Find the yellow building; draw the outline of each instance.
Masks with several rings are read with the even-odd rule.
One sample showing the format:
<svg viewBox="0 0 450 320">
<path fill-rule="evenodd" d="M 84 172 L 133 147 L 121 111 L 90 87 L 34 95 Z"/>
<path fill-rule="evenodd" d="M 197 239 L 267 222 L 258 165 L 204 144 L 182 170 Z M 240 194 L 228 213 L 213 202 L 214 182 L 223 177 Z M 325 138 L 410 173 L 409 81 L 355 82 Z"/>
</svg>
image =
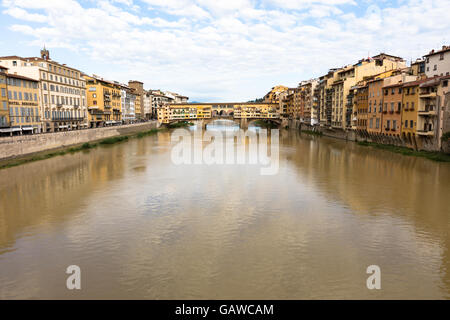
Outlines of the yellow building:
<svg viewBox="0 0 450 320">
<path fill-rule="evenodd" d="M 113 82 L 105 80 L 96 76 L 89 76 L 85 75 L 86 83 L 87 95 L 88 115 L 89 127 L 93 128 L 108 125 L 118 124 L 122 122 L 121 95 L 121 86 Z"/>
<path fill-rule="evenodd" d="M 417 134 L 417 121 L 418 117 L 419 95 L 419 85 L 425 80 L 420 80 L 418 81 L 408 82 L 403 85 L 403 94 L 402 123 L 401 134 L 403 139 L 409 143 L 412 146 L 416 147 L 416 142 L 415 138 Z"/>
<path fill-rule="evenodd" d="M 36 80 L 22 76 L 7 73 L 6 75 L 8 95 L 9 115 L 10 121 L 10 133 L 31 134 L 40 132 L 41 123 L 39 113 L 39 82 Z"/>
<path fill-rule="evenodd" d="M 232 117 L 236 119 L 244 118 L 245 119 L 278 119 L 280 116 L 279 109 L 279 104 L 273 103 L 218 103 L 210 104 L 194 103 L 192 104 L 174 104 L 158 108 L 158 121 L 161 123 L 170 123 L 171 121 L 209 119 L 216 116 L 221 116 Z"/>
<path fill-rule="evenodd" d="M 7 81 L 7 77 L 6 73 L 8 69 L 1 66 L 0 67 L 0 132 L 2 132 L 3 128 L 7 128 L 10 127 L 9 108 L 8 102 Z"/>
<path fill-rule="evenodd" d="M 280 94 L 288 90 L 289 88 L 285 86 L 279 85 L 274 87 L 265 95 L 264 100 L 264 102 L 269 103 L 280 103 Z"/>
</svg>

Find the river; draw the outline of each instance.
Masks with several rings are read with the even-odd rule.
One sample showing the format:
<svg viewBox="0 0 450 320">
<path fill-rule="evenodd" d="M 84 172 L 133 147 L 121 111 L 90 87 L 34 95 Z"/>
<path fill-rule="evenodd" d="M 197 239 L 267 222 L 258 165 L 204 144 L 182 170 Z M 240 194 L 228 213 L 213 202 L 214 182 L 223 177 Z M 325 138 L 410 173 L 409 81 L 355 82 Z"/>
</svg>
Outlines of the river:
<svg viewBox="0 0 450 320">
<path fill-rule="evenodd" d="M 361 146 L 354 143 L 282 130 L 280 134 L 278 174 L 263 176 L 256 165 L 175 165 L 171 159 L 170 132 L 160 132 L 152 136 L 0 170 L 0 299 L 329 299 L 450 299 L 450 164 L 396 154 Z M 66 269 L 71 264 L 81 268 L 81 290 L 68 290 Z M 381 269 L 381 290 L 368 290 L 366 268 L 375 264 Z"/>
</svg>

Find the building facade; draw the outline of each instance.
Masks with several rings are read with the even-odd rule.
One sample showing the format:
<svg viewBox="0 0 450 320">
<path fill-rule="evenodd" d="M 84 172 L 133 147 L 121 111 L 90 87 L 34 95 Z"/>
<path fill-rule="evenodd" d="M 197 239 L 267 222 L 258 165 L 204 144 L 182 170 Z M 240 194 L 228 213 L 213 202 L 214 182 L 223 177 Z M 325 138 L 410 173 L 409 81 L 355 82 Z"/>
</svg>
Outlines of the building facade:
<svg viewBox="0 0 450 320">
<path fill-rule="evenodd" d="M 417 141 L 416 143 L 417 133 L 418 107 L 419 105 L 419 86 L 423 80 L 416 81 L 407 82 L 403 84 L 403 96 L 402 123 L 402 127 L 401 131 L 402 139 L 412 147 L 417 148 Z"/>
<path fill-rule="evenodd" d="M 403 92 L 403 83 L 399 82 L 383 86 L 383 106 L 382 127 L 382 131 L 383 135 L 400 137 L 401 133 L 401 123 L 402 119 L 401 116 L 402 112 Z"/>
<path fill-rule="evenodd" d="M 144 89 L 144 85 L 142 82 L 135 80 L 131 80 L 127 83 L 129 87 L 135 90 L 134 93 L 136 97 L 135 106 L 135 112 L 136 120 L 141 120 L 145 119 L 144 106 L 144 95 L 145 91 Z"/>
<path fill-rule="evenodd" d="M 35 57 L 25 58 L 14 56 L 4 57 L 0 57 L 0 64 L 8 68 L 9 73 L 15 73 L 39 81 L 39 91 L 38 98 L 40 102 L 40 108 L 39 113 L 42 124 L 39 125 L 39 131 L 46 132 L 51 132 L 80 129 L 87 126 L 87 114 L 86 91 L 85 81 L 80 71 L 65 64 L 61 64 L 50 59 L 49 51 L 44 48 L 41 52 L 41 57 Z"/>
<path fill-rule="evenodd" d="M 2 130 L 6 130 L 10 127 L 9 106 L 8 101 L 7 78 L 7 68 L 0 66 L 0 133 L 2 133 Z"/>
<path fill-rule="evenodd" d="M 87 93 L 88 117 L 89 127 L 92 128 L 102 127 L 107 125 L 120 124 L 122 121 L 122 105 L 121 94 L 122 86 L 116 83 L 106 80 L 95 75 L 91 76 L 85 75 L 84 77 L 86 81 Z"/>
<path fill-rule="evenodd" d="M 432 78 L 430 77 L 446 76 L 450 75 L 450 46 L 443 46 L 442 49 L 437 51 L 433 50 L 428 54 L 424 56 L 425 60 L 425 73 L 427 77 Z"/>
<path fill-rule="evenodd" d="M 39 81 L 14 74 L 7 74 L 8 106 L 9 104 L 9 116 L 11 133 L 29 134 L 41 132 L 41 127 L 39 101 Z"/>
</svg>

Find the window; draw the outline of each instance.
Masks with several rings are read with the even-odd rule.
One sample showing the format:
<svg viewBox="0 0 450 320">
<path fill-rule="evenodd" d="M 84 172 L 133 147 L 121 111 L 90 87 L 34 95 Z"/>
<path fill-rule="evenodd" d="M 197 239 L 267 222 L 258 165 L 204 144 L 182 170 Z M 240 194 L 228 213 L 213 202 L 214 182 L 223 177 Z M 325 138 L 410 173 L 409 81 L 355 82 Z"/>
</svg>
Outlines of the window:
<svg viewBox="0 0 450 320">
<path fill-rule="evenodd" d="M 408 128 L 408 122 L 409 121 L 405 120 L 405 128 Z"/>
<path fill-rule="evenodd" d="M 440 56 L 440 60 L 444 60 L 444 53 L 441 53 Z"/>
<path fill-rule="evenodd" d="M 393 120 L 392 130 L 393 128 L 393 130 L 397 130 L 397 120 Z"/>
<path fill-rule="evenodd" d="M 6 89 L 5 88 L 1 88 L 1 95 L 2 97 L 6 97 Z"/>
<path fill-rule="evenodd" d="M 448 87 L 448 80 L 444 80 L 446 81 L 443 81 L 443 87 Z"/>
<path fill-rule="evenodd" d="M 13 66 L 17 66 L 17 61 L 13 61 Z"/>
<path fill-rule="evenodd" d="M 387 122 L 386 129 L 389 130 L 390 128 L 390 120 L 387 120 Z"/>
<path fill-rule="evenodd" d="M 378 117 L 376 120 L 376 128 L 379 129 L 380 125 L 380 120 Z"/>
<path fill-rule="evenodd" d="M 410 120 L 410 128 L 413 128 L 414 126 L 413 120 Z"/>
<path fill-rule="evenodd" d="M 433 71 L 436 71 L 437 69 L 437 65 L 434 65 Z"/>
</svg>

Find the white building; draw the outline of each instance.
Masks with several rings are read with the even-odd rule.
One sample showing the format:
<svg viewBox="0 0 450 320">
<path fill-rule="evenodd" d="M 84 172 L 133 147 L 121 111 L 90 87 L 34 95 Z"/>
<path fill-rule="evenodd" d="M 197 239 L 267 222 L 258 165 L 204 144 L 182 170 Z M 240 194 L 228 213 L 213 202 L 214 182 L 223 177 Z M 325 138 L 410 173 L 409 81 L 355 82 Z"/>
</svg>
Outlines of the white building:
<svg viewBox="0 0 450 320">
<path fill-rule="evenodd" d="M 121 87 L 121 100 L 122 118 L 122 122 L 127 124 L 136 122 L 135 105 L 136 95 L 134 94 L 134 90 L 127 86 L 122 84 Z"/>
<path fill-rule="evenodd" d="M 148 120 L 153 118 L 152 107 L 153 100 L 153 96 L 150 91 L 145 91 L 143 95 L 143 110 L 144 118 Z"/>
<path fill-rule="evenodd" d="M 427 77 L 446 76 L 450 75 L 450 46 L 443 46 L 441 50 L 437 51 L 433 50 L 427 55 L 423 56 L 426 60 L 425 65 L 425 73 Z"/>
</svg>

